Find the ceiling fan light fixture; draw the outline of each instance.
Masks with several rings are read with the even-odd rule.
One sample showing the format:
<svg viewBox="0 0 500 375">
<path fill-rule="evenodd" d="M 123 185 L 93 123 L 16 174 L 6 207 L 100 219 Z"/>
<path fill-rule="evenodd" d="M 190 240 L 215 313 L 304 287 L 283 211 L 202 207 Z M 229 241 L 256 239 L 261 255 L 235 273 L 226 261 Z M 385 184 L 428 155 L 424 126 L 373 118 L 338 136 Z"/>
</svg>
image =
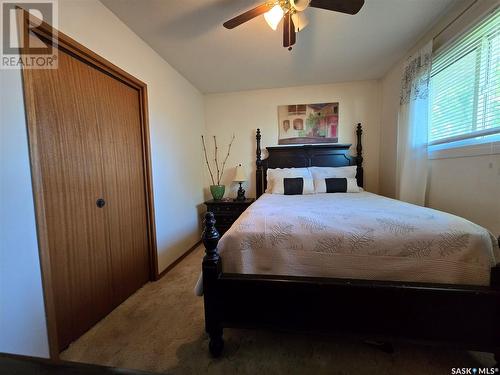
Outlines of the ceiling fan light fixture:
<svg viewBox="0 0 500 375">
<path fill-rule="evenodd" d="M 282 19 L 284 20 L 283 29 L 283 47 L 288 48 L 290 51 L 297 40 L 297 32 L 303 30 L 308 23 L 307 17 L 303 13 L 307 7 L 317 8 L 353 15 L 358 13 L 365 3 L 365 0 L 269 0 L 257 6 L 238 15 L 223 23 L 223 26 L 228 29 L 232 29 L 245 23 L 259 16 L 264 15 L 265 20 L 272 29 L 276 31 Z"/>
<path fill-rule="evenodd" d="M 290 5 L 291 5 L 293 9 L 300 12 L 305 10 L 308 7 L 311 0 L 290 0 Z"/>
<path fill-rule="evenodd" d="M 295 31 L 298 32 L 302 30 L 307 26 L 309 22 L 307 16 L 303 13 L 295 13 L 291 16 L 295 29 Z"/>
<path fill-rule="evenodd" d="M 267 12 L 264 15 L 264 17 L 269 26 L 274 30 L 276 30 L 284 15 L 284 12 L 280 5 L 277 4 Z"/>
</svg>

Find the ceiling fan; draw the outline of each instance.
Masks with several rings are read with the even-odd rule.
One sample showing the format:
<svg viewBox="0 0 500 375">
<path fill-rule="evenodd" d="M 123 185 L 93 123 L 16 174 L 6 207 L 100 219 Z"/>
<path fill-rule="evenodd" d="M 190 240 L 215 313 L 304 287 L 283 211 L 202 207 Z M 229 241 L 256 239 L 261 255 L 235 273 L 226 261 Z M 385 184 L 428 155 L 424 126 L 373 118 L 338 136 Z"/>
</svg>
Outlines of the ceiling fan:
<svg viewBox="0 0 500 375">
<path fill-rule="evenodd" d="M 275 30 L 283 18 L 283 47 L 288 48 L 289 51 L 296 42 L 296 33 L 304 28 L 308 24 L 307 19 L 302 12 L 309 6 L 353 15 L 359 12 L 364 4 L 364 0 L 271 0 L 239 15 L 225 22 L 223 26 L 228 29 L 232 29 L 254 18 L 263 14 L 266 21 L 273 30 Z"/>
</svg>

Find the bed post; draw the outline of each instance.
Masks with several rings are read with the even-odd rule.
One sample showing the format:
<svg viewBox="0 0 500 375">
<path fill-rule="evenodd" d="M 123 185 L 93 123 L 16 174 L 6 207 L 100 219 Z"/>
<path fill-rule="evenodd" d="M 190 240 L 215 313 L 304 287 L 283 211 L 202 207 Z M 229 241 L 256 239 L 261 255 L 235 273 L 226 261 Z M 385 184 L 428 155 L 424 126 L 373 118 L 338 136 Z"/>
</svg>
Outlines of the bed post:
<svg viewBox="0 0 500 375">
<path fill-rule="evenodd" d="M 490 281 L 490 286 L 497 289 L 500 289 L 500 264 L 498 264 L 491 268 Z M 500 249 L 500 235 L 497 239 L 498 246 Z M 500 363 L 500 360 L 497 361 Z M 499 352 L 499 356 L 500 358 L 500 354 Z"/>
<path fill-rule="evenodd" d="M 362 162 L 363 164 L 362 147 L 362 141 L 361 137 L 363 132 L 361 123 L 357 123 L 356 136 L 357 134 L 356 160 L 357 170 L 356 177 L 358 184 L 358 186 L 363 187 L 364 187 L 363 174 L 363 169 Z"/>
<path fill-rule="evenodd" d="M 206 254 L 203 259 L 202 267 L 203 281 L 204 304 L 205 310 L 205 328 L 210 340 L 209 345 L 209 349 L 212 356 L 217 357 L 221 354 L 224 344 L 222 336 L 223 332 L 222 325 L 220 319 L 220 306 L 216 282 L 222 272 L 221 258 L 218 253 L 217 247 L 220 236 L 215 227 L 215 219 L 212 212 L 205 213 L 204 225 L 205 225 L 202 236 L 202 240 L 205 247 Z"/>
<path fill-rule="evenodd" d="M 263 177 L 263 173 L 261 155 L 261 134 L 260 129 L 257 129 L 256 134 L 256 198 L 259 198 L 263 193 L 263 186 L 264 182 Z"/>
</svg>

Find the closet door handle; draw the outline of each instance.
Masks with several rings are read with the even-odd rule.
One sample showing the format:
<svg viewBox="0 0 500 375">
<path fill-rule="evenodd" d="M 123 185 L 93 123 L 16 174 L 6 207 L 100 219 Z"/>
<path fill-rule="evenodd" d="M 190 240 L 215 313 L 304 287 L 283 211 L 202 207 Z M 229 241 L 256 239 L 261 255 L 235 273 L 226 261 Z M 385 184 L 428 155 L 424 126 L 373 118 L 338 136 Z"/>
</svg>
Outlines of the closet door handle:
<svg viewBox="0 0 500 375">
<path fill-rule="evenodd" d="M 100 198 L 98 200 L 97 198 L 96 204 L 98 208 L 100 208 L 104 207 L 106 203 L 104 199 Z"/>
</svg>

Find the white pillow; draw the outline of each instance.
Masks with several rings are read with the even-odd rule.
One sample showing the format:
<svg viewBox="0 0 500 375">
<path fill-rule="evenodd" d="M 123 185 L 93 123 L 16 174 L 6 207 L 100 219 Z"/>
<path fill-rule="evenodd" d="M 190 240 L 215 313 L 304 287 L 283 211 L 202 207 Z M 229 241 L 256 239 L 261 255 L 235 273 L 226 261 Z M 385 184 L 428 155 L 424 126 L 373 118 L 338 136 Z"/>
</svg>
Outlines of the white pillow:
<svg viewBox="0 0 500 375">
<path fill-rule="evenodd" d="M 312 167 L 308 168 L 313 178 L 313 179 L 336 178 L 356 178 L 357 166 L 347 166 L 345 167 Z"/>
<path fill-rule="evenodd" d="M 273 169 L 267 169 L 267 186 L 266 193 L 272 193 L 273 187 L 275 181 L 283 186 L 283 178 L 289 178 L 302 177 L 305 179 L 312 179 L 311 173 L 308 168 L 277 168 Z"/>
<path fill-rule="evenodd" d="M 358 193 L 362 190 L 357 184 L 357 180 L 354 178 L 345 178 L 347 184 L 346 185 L 346 193 Z M 314 179 L 314 193 L 327 193 L 327 186 L 325 177 L 320 179 Z M 338 191 L 336 192 L 340 192 L 342 191 Z"/>
<path fill-rule="evenodd" d="M 293 193 L 289 193 L 287 194 L 297 195 L 314 194 L 315 192 L 313 178 L 298 177 L 303 179 L 302 187 L 302 191 L 297 191 Z M 271 192 L 273 194 L 278 194 L 285 195 L 285 178 L 297 178 L 295 177 L 281 177 L 274 180 Z"/>
</svg>

